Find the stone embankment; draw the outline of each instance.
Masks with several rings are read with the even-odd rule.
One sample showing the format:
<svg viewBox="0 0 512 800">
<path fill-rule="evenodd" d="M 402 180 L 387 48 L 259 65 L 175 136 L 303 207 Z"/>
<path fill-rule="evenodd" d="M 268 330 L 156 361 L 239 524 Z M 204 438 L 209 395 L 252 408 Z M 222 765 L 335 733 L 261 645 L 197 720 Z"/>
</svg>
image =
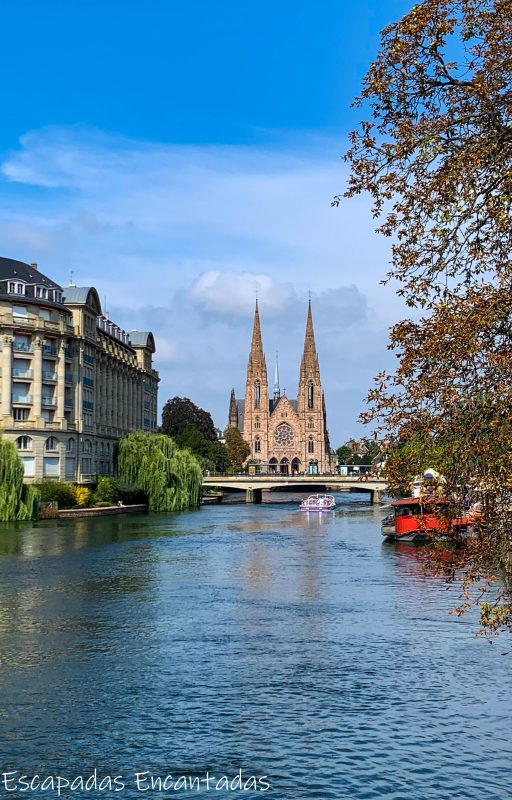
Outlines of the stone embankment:
<svg viewBox="0 0 512 800">
<path fill-rule="evenodd" d="M 64 518 L 87 517 L 106 516 L 124 514 L 147 512 L 147 505 L 143 504 L 135 504 L 137 505 L 109 506 L 105 507 L 85 508 L 63 509 L 58 511 L 58 518 Z"/>
</svg>

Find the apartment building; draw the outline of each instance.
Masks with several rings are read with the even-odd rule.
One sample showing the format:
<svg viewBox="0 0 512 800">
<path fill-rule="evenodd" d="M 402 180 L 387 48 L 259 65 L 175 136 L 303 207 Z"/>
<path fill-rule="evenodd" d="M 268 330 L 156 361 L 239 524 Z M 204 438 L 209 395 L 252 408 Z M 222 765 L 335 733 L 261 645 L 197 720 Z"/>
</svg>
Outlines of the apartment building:
<svg viewBox="0 0 512 800">
<path fill-rule="evenodd" d="M 41 273 L 35 263 L 30 264 L 0 257 L 0 361 L 1 377 L 0 426 L 5 437 L 16 442 L 28 481 L 38 481 L 45 477 L 81 483 L 93 483 L 99 475 L 113 474 L 115 442 L 132 430 L 156 431 L 158 374 L 153 368 L 154 338 L 151 332 L 125 331 L 103 314 L 99 297 L 95 287 L 62 287 Z"/>
</svg>

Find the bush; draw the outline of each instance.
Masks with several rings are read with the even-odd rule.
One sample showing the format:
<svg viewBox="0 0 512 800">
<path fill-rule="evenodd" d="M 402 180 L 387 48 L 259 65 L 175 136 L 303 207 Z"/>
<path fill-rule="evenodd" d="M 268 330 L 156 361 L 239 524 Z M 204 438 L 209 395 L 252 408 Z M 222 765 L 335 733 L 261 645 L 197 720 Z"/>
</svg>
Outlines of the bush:
<svg viewBox="0 0 512 800">
<path fill-rule="evenodd" d="M 119 486 L 117 480 L 111 477 L 105 476 L 98 477 L 96 492 L 94 494 L 93 500 L 95 505 L 113 505 L 119 500 Z"/>
<path fill-rule="evenodd" d="M 81 508 L 86 507 L 90 504 L 92 495 L 90 489 L 86 487 L 76 487 L 75 492 L 76 501 L 76 505 Z"/>
<path fill-rule="evenodd" d="M 34 487 L 39 491 L 41 503 L 52 502 L 56 502 L 59 509 L 73 508 L 77 504 L 76 500 L 75 487 L 71 484 L 48 479 L 43 481 Z"/>
</svg>

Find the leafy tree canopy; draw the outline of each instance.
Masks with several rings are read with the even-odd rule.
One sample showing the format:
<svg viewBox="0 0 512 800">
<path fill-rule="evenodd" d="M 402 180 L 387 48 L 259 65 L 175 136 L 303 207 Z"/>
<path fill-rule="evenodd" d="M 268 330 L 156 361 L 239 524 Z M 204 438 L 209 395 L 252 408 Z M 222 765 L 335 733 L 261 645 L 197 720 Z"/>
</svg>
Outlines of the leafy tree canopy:
<svg viewBox="0 0 512 800">
<path fill-rule="evenodd" d="M 206 440 L 213 442 L 217 441 L 217 433 L 210 413 L 194 404 L 189 398 L 175 397 L 167 401 L 163 409 L 161 432 L 172 438 L 177 439 L 185 430 L 188 426 L 192 426 L 203 435 Z"/>
<path fill-rule="evenodd" d="M 345 156 L 352 169 L 346 196 L 367 192 L 372 196 L 374 216 L 380 219 L 379 231 L 392 239 L 392 263 L 387 278 L 398 281 L 398 292 L 409 306 L 422 309 L 423 316 L 398 322 L 391 330 L 390 349 L 395 351 L 399 361 L 395 373 L 380 373 L 368 397 L 369 409 L 361 419 L 375 423 L 387 438 L 390 451 L 388 474 L 391 486 L 400 487 L 421 467 L 434 466 L 446 476 L 446 489 L 459 503 L 478 502 L 485 514 L 480 536 L 458 549 L 457 563 L 471 583 L 481 585 L 491 570 L 507 567 L 509 534 L 512 527 L 512 427 L 510 412 L 512 405 L 511 359 L 512 329 L 512 9 L 511 0 L 424 0 L 383 32 L 380 51 L 366 76 L 361 97 L 356 102 L 366 117 L 351 137 L 352 146 Z M 512 627 L 512 605 L 496 602 L 491 609 L 482 603 L 482 619 L 488 628 Z M 437 464 L 426 463 L 435 456 Z"/>
<path fill-rule="evenodd" d="M 192 425 L 188 425 L 177 438 L 176 442 L 180 448 L 187 448 L 201 461 L 203 468 L 218 472 L 225 472 L 229 466 L 229 462 L 226 448 L 220 441 L 208 441 L 199 430 Z"/>
<path fill-rule="evenodd" d="M 165 435 L 137 432 L 130 434 L 119 442 L 117 467 L 120 480 L 127 485 L 136 487 L 142 490 L 148 498 L 149 510 L 161 512 L 185 510 L 199 504 L 201 496 L 202 470 L 196 458 L 187 450 L 180 450 L 172 439 Z"/>
<path fill-rule="evenodd" d="M 249 445 L 244 439 L 238 428 L 232 427 L 228 427 L 225 432 L 225 439 L 229 463 L 234 470 L 241 470 L 251 451 Z"/>
</svg>

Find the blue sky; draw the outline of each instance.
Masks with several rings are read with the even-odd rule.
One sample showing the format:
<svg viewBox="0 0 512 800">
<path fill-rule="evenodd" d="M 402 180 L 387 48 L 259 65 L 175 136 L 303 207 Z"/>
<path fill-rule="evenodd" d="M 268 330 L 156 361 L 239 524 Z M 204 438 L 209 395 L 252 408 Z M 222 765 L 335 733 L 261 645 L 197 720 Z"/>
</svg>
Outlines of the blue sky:
<svg viewBox="0 0 512 800">
<path fill-rule="evenodd" d="M 348 108 L 378 47 L 380 29 L 407 11 L 410 4 L 396 0 L 239 2 L 109 1 L 4 0 L 0 10 L 4 35 L 0 53 L 2 118 L 0 129 L 0 248 L 3 255 L 39 263 L 41 269 L 66 286 L 72 269 L 77 283 L 96 285 L 113 318 L 127 328 L 152 327 L 157 337 L 162 402 L 175 394 L 186 395 L 212 412 L 218 427 L 225 426 L 230 387 L 242 393 L 255 292 L 259 290 L 264 340 L 271 374 L 274 349 L 279 348 L 282 381 L 290 397 L 295 395 L 306 314 L 307 292 L 311 290 L 332 441 L 335 445 L 361 430 L 356 420 L 372 375 L 389 362 L 385 329 L 402 311 L 392 292 L 379 286 L 389 260 L 389 243 L 375 237 L 367 200 L 359 199 L 332 210 L 329 200 L 343 188 L 347 170 L 339 157 L 361 112 Z"/>
</svg>

